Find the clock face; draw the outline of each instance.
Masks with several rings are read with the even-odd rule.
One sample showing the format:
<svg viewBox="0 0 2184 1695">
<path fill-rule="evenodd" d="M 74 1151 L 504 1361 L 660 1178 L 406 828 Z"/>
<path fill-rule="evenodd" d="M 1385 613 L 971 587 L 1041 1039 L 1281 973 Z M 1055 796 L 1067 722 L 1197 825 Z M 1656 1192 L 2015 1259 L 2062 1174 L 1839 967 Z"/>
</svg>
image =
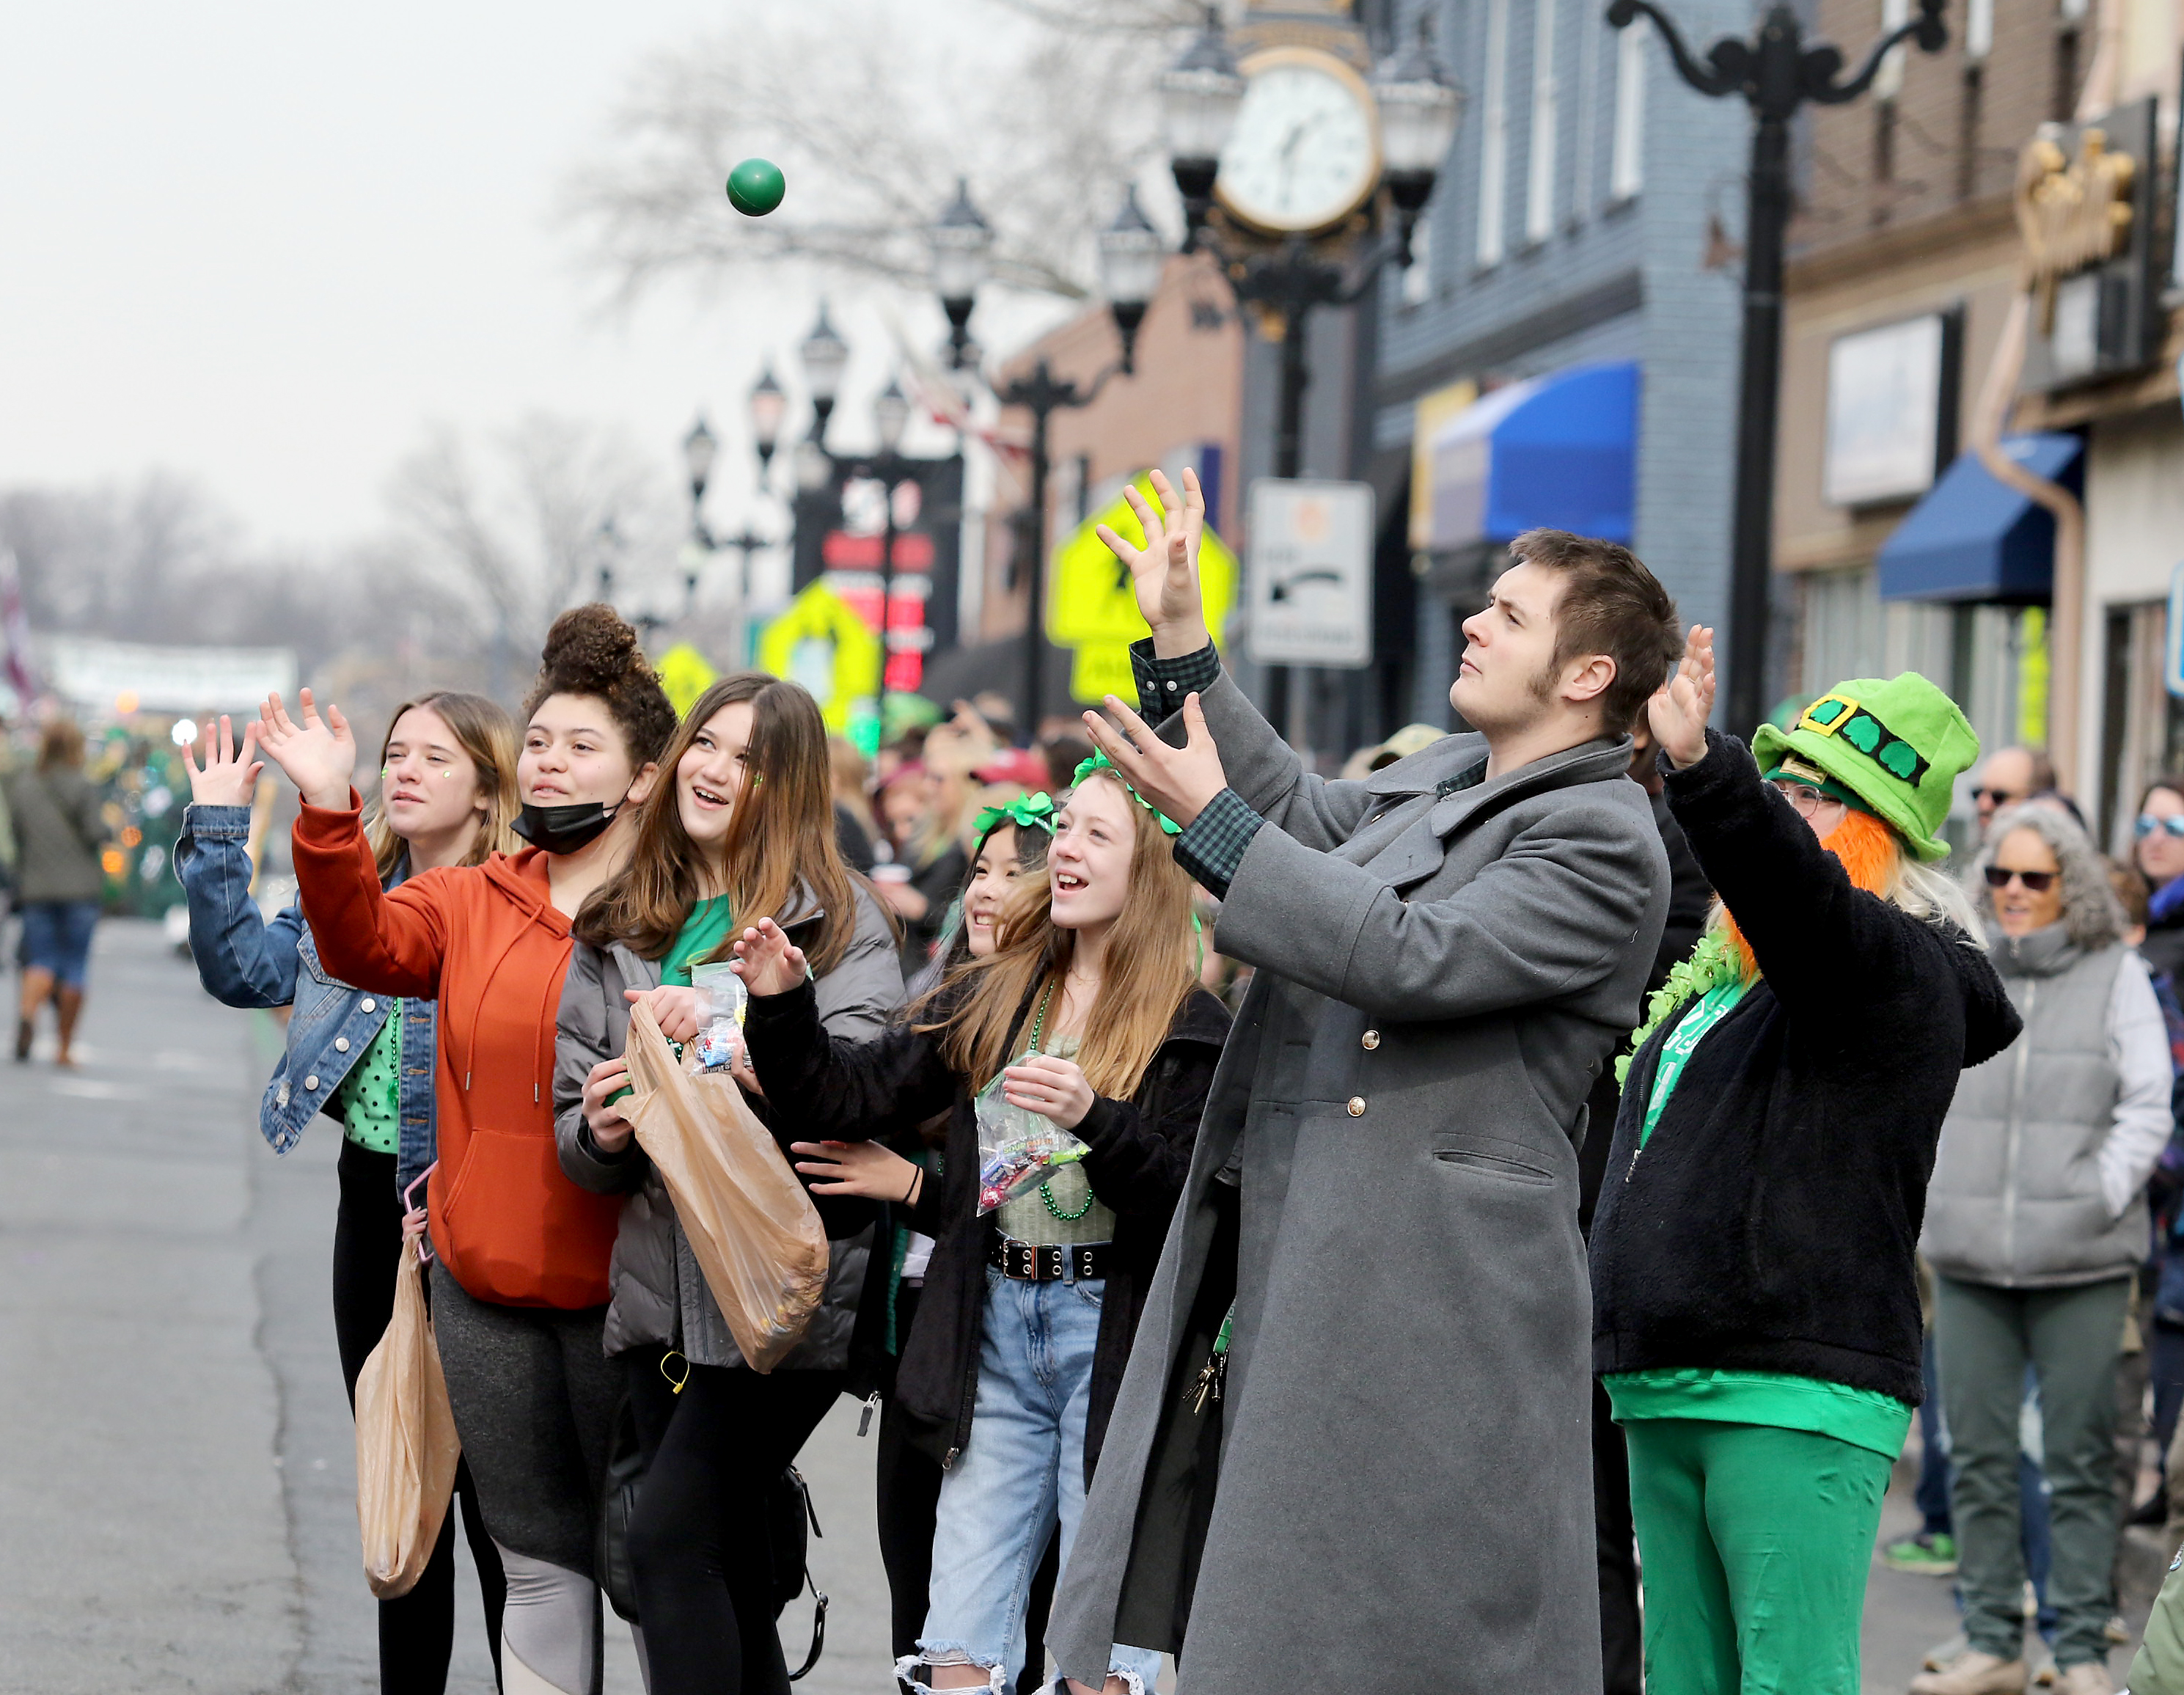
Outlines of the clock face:
<svg viewBox="0 0 2184 1695">
<path fill-rule="evenodd" d="M 1273 232 L 1300 232 L 1329 226 L 1363 203 L 1377 183 L 1379 163 L 1373 110 L 1365 85 L 1339 60 L 1308 49 L 1275 47 L 1244 63 L 1247 89 L 1219 165 L 1216 192 L 1228 208 L 1247 223 Z"/>
</svg>

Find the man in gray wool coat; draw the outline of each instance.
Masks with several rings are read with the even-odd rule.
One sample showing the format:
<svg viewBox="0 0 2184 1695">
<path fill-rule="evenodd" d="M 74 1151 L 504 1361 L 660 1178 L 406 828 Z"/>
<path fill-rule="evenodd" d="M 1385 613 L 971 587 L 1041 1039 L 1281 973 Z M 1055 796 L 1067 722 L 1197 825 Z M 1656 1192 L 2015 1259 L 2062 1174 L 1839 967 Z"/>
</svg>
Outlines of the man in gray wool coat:
<svg viewBox="0 0 2184 1695">
<path fill-rule="evenodd" d="M 1140 794 L 1182 826 L 1177 859 L 1222 900 L 1218 947 L 1257 968 L 1220 1068 L 1047 1636 L 1072 1688 L 1123 1694 L 1121 1679 L 1102 1681 L 1114 1642 L 1176 1652 L 1181 1695 L 1256 1695 L 1306 1687 L 1580 1694 L 1601 1682 L 1589 1430 L 1590 1312 L 1575 1159 L 1590 1084 L 1631 1028 L 1667 908 L 1669 868 L 1645 792 L 1627 777 L 1630 725 L 1679 651 L 1674 603 L 1641 563 L 1617 544 L 1544 530 L 1519 537 L 1486 609 L 1471 619 L 1451 703 L 1472 726 L 1356 783 L 1312 776 L 1223 673 L 1203 621 L 1196 565 L 1204 501 L 1189 472 L 1181 499 L 1156 475 L 1162 511 L 1131 495 L 1148 545 L 1101 533 L 1130 571 L 1152 638 L 1133 650 L 1144 717 L 1108 698 L 1122 733 L 1088 713 L 1093 736 Z"/>
</svg>

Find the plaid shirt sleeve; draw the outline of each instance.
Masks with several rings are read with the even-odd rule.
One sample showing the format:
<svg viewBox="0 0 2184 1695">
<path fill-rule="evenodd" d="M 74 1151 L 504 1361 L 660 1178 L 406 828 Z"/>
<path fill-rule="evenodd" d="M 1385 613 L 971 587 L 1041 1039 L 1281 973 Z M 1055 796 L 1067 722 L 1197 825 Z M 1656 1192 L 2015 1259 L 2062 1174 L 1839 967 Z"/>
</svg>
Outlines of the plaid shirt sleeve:
<svg viewBox="0 0 2184 1695">
<path fill-rule="evenodd" d="M 1211 643 L 1195 653 L 1168 660 L 1156 657 L 1150 638 L 1136 640 L 1130 647 L 1131 663 L 1138 691 L 1140 715 L 1155 726 L 1181 709 L 1186 694 L 1207 690 L 1220 675 L 1221 663 L 1217 650 Z"/>
<path fill-rule="evenodd" d="M 1177 862 L 1197 882 L 1218 898 L 1224 898 L 1249 845 L 1266 820 L 1231 789 L 1223 789 L 1176 839 L 1173 850 Z"/>
</svg>

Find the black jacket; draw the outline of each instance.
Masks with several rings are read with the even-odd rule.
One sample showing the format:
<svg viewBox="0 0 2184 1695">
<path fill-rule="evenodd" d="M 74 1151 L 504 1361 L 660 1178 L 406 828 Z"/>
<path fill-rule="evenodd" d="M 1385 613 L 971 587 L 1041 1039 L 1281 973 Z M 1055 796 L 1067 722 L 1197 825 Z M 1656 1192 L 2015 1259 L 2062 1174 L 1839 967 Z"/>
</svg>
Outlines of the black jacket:
<svg viewBox="0 0 2184 1695">
<path fill-rule="evenodd" d="M 936 1239 L 918 1308 L 895 1378 L 896 1401 L 916 1442 L 946 1465 L 969 1441 L 982 1342 L 987 1259 L 995 1226 L 977 1213 L 978 1135 L 971 1087 L 942 1057 L 940 1037 L 900 1023 L 866 1045 L 830 1039 L 817 1023 L 809 984 L 783 995 L 751 999 L 745 1030 L 755 1067 L 776 1109 L 807 1139 L 866 1140 L 892 1136 L 942 1110 L 950 1110 L 944 1182 L 928 1187 L 909 1224 Z M 1184 1003 L 1130 1101 L 1100 1097 L 1075 1133 L 1089 1147 L 1083 1164 L 1096 1194 L 1117 1216 L 1091 1376 L 1084 1467 L 1089 1480 L 1173 1209 L 1184 1185 L 1207 1092 L 1232 1019 L 1212 995 L 1195 989 Z"/>
<path fill-rule="evenodd" d="M 1670 1013 L 1636 1056 L 1630 1070 L 1591 1241 L 1596 1370 L 1602 1374 L 1665 1367 L 1741 1368 L 1797 1374 L 1880 1391 L 1915 1405 L 1923 1397 L 1914 1257 L 1940 1128 L 1962 1070 L 2006 1048 L 2021 1024 L 1984 951 L 1958 931 L 1923 922 L 1857 888 L 1789 805 L 1769 791 L 1744 744 L 1710 731 L 1707 758 L 1666 778 L 1671 808 L 1708 878 L 1744 930 L 1763 975 L 1696 1049 L 1642 1154 L 1638 1136 L 1659 1050 L 1683 1010 Z"/>
</svg>

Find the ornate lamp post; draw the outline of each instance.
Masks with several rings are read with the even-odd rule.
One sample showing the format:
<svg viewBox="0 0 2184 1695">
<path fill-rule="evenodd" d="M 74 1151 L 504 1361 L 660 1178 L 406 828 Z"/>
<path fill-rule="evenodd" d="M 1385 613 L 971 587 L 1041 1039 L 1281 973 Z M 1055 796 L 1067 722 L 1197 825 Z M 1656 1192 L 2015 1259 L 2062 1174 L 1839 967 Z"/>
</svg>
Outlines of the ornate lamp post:
<svg viewBox="0 0 2184 1695">
<path fill-rule="evenodd" d="M 1043 357 L 1031 372 L 994 391 L 1000 405 L 1023 409 L 1032 415 L 1031 488 L 1017 552 L 1026 572 L 1028 614 L 1022 724 L 1027 737 L 1036 740 L 1042 694 L 1047 495 L 1050 472 L 1050 421 L 1053 412 L 1089 406 L 1115 376 L 1133 374 L 1135 338 L 1159 280 L 1166 252 L 1131 188 L 1117 215 L 1098 237 L 1101 287 L 1120 341 L 1117 360 L 1087 384 L 1056 377 Z M 994 233 L 969 198 L 967 181 L 959 181 L 956 197 L 929 231 L 933 282 L 950 323 L 951 360 L 959 371 L 969 363 L 972 343 L 967 330 L 978 290 L 987 276 Z"/>
<path fill-rule="evenodd" d="M 1806 101 L 1830 104 L 1850 102 L 1869 88 L 1891 52 L 1908 39 L 1930 53 L 1947 44 L 1942 0 L 1919 0 L 1919 16 L 1890 31 L 1874 44 L 1857 71 L 1843 81 L 1844 55 L 1830 44 L 1806 45 L 1797 14 L 1785 3 L 1768 11 L 1753 40 L 1724 37 L 1709 47 L 1703 62 L 1695 58 L 1669 17 L 1652 0 L 1612 0 L 1606 21 L 1621 30 L 1643 14 L 1658 26 L 1682 80 L 1705 96 L 1745 98 L 1755 118 L 1747 181 L 1747 212 L 1725 713 L 1730 728 L 1747 735 L 1764 717 L 1772 514 L 1780 355 L 1785 234 L 1791 208 L 1789 151 L 1791 119 Z"/>
</svg>

